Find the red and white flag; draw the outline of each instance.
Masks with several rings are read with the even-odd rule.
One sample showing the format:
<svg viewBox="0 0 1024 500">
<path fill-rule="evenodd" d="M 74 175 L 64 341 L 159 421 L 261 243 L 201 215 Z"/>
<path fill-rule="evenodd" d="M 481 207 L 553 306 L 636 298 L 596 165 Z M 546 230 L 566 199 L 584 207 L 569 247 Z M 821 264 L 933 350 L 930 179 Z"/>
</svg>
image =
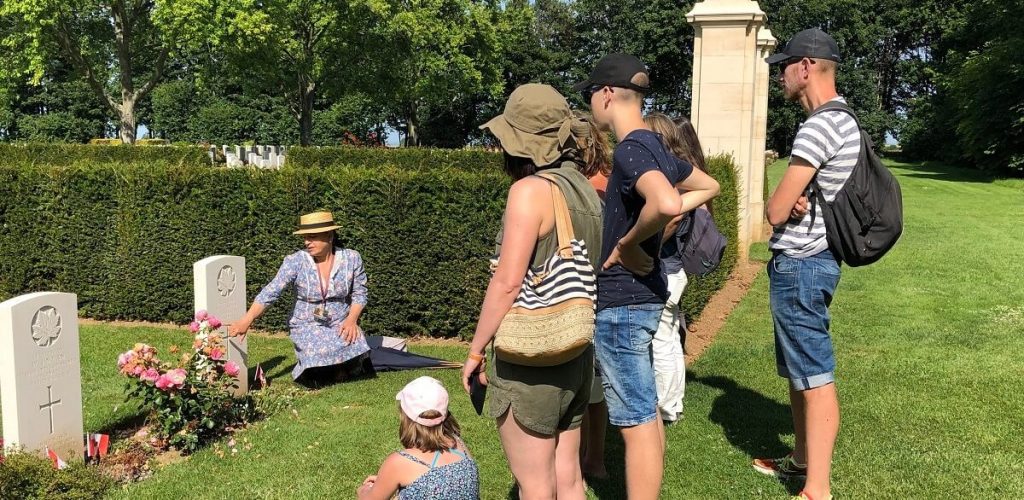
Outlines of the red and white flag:
<svg viewBox="0 0 1024 500">
<path fill-rule="evenodd" d="M 259 385 L 261 389 L 265 388 L 269 386 L 269 383 L 261 366 L 258 363 L 255 372 L 255 378 Z"/>
<path fill-rule="evenodd" d="M 58 469 L 63 469 L 67 467 L 67 464 L 58 456 L 56 452 L 46 447 L 46 453 L 52 462 L 54 467 Z"/>
</svg>

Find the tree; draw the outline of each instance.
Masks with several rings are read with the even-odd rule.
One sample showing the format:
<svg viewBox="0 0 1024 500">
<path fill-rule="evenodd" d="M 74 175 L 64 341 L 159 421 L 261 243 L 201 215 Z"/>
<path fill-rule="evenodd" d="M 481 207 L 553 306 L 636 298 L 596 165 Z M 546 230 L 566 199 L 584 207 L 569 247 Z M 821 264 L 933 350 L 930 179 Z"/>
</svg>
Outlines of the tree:
<svg viewBox="0 0 1024 500">
<path fill-rule="evenodd" d="M 381 22 L 376 32 L 380 34 L 382 42 L 377 53 L 380 57 L 374 64 L 376 71 L 368 76 L 374 88 L 367 91 L 389 104 L 394 123 L 405 130 L 408 145 L 420 145 L 419 126 L 426 115 L 438 116 L 457 111 L 468 103 L 465 97 L 482 95 L 493 98 L 502 94 L 500 47 L 496 26 L 499 10 L 495 4 L 468 0 L 391 0 L 386 4 L 375 5 L 375 11 Z"/>
<path fill-rule="evenodd" d="M 353 86 L 373 87 L 373 82 L 361 82 L 362 68 L 376 55 L 372 27 L 377 20 L 369 5 L 363 1 L 325 0 L 267 0 L 235 10 L 231 16 L 229 38 L 233 64 L 244 76 L 247 93 L 267 93 L 286 97 L 293 115 L 299 126 L 299 142 L 303 145 L 312 144 L 314 129 L 313 121 L 320 94 L 338 89 L 338 94 Z"/>
<path fill-rule="evenodd" d="M 49 61 L 59 57 L 68 60 L 77 72 L 81 74 L 95 95 L 117 116 L 120 138 L 127 143 L 135 143 L 137 122 L 136 105 L 159 83 L 168 60 L 176 50 L 198 36 L 211 37 L 214 18 L 217 10 L 211 0 L 77 0 L 72 2 L 61 0 L 7 0 L 0 5 L 0 18 L 16 27 L 6 33 L 2 45 L 6 50 L 21 49 L 19 54 L 7 53 L 3 58 L 13 58 L 17 63 L 3 66 L 6 77 L 27 77 L 35 85 L 43 80 Z"/>
</svg>

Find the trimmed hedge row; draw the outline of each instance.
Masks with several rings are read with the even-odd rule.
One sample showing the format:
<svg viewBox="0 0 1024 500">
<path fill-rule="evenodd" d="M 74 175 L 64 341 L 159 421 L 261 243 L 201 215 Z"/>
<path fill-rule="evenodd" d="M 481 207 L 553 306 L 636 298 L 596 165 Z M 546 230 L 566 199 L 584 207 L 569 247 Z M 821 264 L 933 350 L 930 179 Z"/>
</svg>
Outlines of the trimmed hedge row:
<svg viewBox="0 0 1024 500">
<path fill-rule="evenodd" d="M 336 147 L 294 147 L 289 149 L 286 166 L 298 168 L 320 168 L 344 165 L 370 167 L 376 167 L 383 163 L 389 164 L 408 169 L 415 169 L 449 167 L 473 171 L 500 172 L 503 165 L 503 156 L 499 153 L 478 149 L 401 148 L 375 148 L 344 146 Z"/>
<path fill-rule="evenodd" d="M 29 143 L 25 144 L 0 144 L 0 166 L 27 165 L 54 166 L 66 166 L 78 163 L 91 164 L 103 164 L 114 163 L 118 164 L 137 163 L 172 165 L 180 164 L 209 167 L 211 163 L 208 153 L 204 148 L 197 146 L 177 146 L 145 147 L 117 145 L 53 144 L 41 143 Z"/>
<path fill-rule="evenodd" d="M 370 302 L 362 325 L 373 334 L 451 337 L 471 335 L 489 276 L 487 259 L 491 256 L 510 180 L 499 172 L 470 172 L 453 168 L 408 169 L 392 166 L 270 170 L 109 163 L 51 167 L 0 165 L 0 300 L 32 291 L 55 290 L 77 293 L 81 315 L 94 318 L 186 322 L 192 318 L 192 263 L 213 254 L 242 255 L 247 261 L 249 300 L 274 276 L 284 256 L 301 248 L 301 240 L 290 234 L 299 214 L 327 207 L 335 213 L 344 245 L 361 252 L 369 276 Z M 721 269 L 707 277 L 693 280 L 686 294 L 686 311 L 694 317 L 727 276 L 736 257 L 735 175 L 727 158 L 708 162 L 724 187 L 714 214 L 731 242 Z M 295 298 L 284 295 L 256 326 L 283 331 Z"/>
<path fill-rule="evenodd" d="M 213 254 L 229 254 L 246 256 L 249 299 L 273 277 L 284 256 L 301 248 L 301 240 L 290 234 L 299 214 L 326 207 L 334 211 L 345 246 L 361 251 L 370 277 L 371 306 L 366 313 L 365 328 L 376 333 L 456 336 L 472 328 L 488 275 L 488 263 L 509 181 L 501 175 L 471 173 L 450 169 L 411 171 L 390 167 L 269 171 L 254 169 L 218 169 L 183 166 L 95 165 L 91 166 L 0 168 L 0 298 L 41 290 L 59 290 L 77 293 L 82 315 L 99 319 L 128 319 L 185 323 L 192 317 L 192 262 Z M 262 327 L 284 330 L 293 299 L 285 296 L 265 316 Z"/>
</svg>

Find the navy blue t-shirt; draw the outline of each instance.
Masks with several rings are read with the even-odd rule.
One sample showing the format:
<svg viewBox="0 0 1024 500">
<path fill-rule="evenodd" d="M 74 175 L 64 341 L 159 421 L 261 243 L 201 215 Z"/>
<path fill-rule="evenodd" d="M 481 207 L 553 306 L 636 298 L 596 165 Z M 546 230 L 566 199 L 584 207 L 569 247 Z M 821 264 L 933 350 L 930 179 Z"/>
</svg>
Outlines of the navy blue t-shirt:
<svg viewBox="0 0 1024 500">
<path fill-rule="evenodd" d="M 617 243 L 636 223 L 646 200 L 636 191 L 636 183 L 641 176 L 652 170 L 660 170 L 672 185 L 687 178 L 692 172 L 693 167 L 688 163 L 676 158 L 666 151 L 660 135 L 650 130 L 639 129 L 628 134 L 615 149 L 613 157 L 613 170 L 609 179 L 605 201 L 603 225 L 602 263 L 606 260 Z M 628 305 L 652 303 L 664 303 L 668 298 L 667 281 L 663 272 L 659 256 L 662 230 L 640 243 L 640 248 L 654 259 L 654 268 L 647 276 L 638 277 L 619 264 L 598 274 L 598 309 Z"/>
</svg>

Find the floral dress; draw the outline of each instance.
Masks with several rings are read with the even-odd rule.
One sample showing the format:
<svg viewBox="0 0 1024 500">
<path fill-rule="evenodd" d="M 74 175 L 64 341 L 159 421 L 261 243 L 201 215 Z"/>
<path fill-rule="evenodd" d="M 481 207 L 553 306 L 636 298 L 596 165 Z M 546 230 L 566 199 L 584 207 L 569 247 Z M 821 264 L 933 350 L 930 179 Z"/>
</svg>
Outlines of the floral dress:
<svg viewBox="0 0 1024 500">
<path fill-rule="evenodd" d="M 266 306 L 274 302 L 289 285 L 294 284 L 296 292 L 296 304 L 289 321 L 290 337 L 294 344 L 297 362 L 292 372 L 293 379 L 297 379 L 306 369 L 340 364 L 365 354 L 370 350 L 363 335 L 348 345 L 340 334 L 340 328 L 350 311 L 351 304 L 367 304 L 367 279 L 360 254 L 354 250 L 334 248 L 334 260 L 325 297 L 322 291 L 316 265 L 308 252 L 301 250 L 286 256 L 275 278 L 262 289 L 253 301 Z M 326 311 L 326 319 L 317 319 L 314 313 L 322 304 Z"/>
</svg>

